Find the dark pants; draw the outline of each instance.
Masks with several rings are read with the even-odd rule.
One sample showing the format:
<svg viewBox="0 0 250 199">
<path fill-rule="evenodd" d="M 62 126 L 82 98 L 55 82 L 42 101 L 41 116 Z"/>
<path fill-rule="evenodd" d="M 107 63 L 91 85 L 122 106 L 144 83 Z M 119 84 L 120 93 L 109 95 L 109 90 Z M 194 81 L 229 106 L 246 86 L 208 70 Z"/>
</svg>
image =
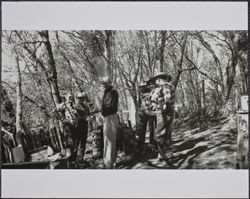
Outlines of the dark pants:
<svg viewBox="0 0 250 199">
<path fill-rule="evenodd" d="M 70 148 L 72 156 L 72 159 L 75 160 L 77 156 L 81 155 L 83 158 L 86 147 L 86 145 L 88 130 L 88 122 L 85 120 L 81 120 L 77 126 L 75 126 L 68 122 L 64 122 L 63 125 L 65 140 L 66 143 L 65 144 L 67 148 Z"/>
<path fill-rule="evenodd" d="M 155 116 L 151 113 L 148 111 L 143 110 L 139 110 L 137 113 L 136 118 L 136 130 L 138 139 L 137 142 L 138 150 L 141 151 L 143 150 L 145 141 L 145 137 L 146 133 L 147 125 L 149 122 L 150 130 L 150 141 L 153 142 L 153 138 L 152 134 L 154 134 L 155 118 Z"/>
<path fill-rule="evenodd" d="M 145 136 L 147 127 L 148 117 L 146 113 L 145 114 L 144 110 L 140 110 L 137 112 L 136 119 L 136 133 L 138 138 L 137 139 L 137 148 L 139 152 L 143 150 L 143 148 L 145 140 Z"/>
<path fill-rule="evenodd" d="M 88 131 L 88 122 L 85 120 L 82 121 L 81 120 L 77 128 L 77 139 L 76 139 L 78 142 L 78 146 L 80 145 L 79 151 L 81 156 L 84 157 L 86 146 Z"/>
<path fill-rule="evenodd" d="M 174 115 L 172 110 L 166 111 L 160 111 L 156 112 L 152 111 L 139 110 L 137 114 L 136 121 L 137 119 L 137 134 L 138 140 L 137 144 L 139 152 L 143 150 L 144 142 L 145 144 L 145 139 L 147 124 L 150 120 L 154 125 L 155 126 L 154 133 L 154 139 L 158 148 L 159 152 L 163 158 L 165 158 L 167 150 L 170 150 L 171 140 L 172 127 L 173 119 Z"/>
<path fill-rule="evenodd" d="M 156 115 L 157 124 L 156 125 L 154 137 L 157 144 L 160 155 L 165 159 L 166 159 L 166 152 L 170 150 L 171 144 L 172 125 L 173 121 L 173 116 L 168 115 L 168 114 L 165 110 L 164 112 L 158 113 Z"/>
<path fill-rule="evenodd" d="M 149 122 L 148 120 L 149 124 L 149 131 L 150 135 L 149 138 L 150 144 L 155 145 L 156 145 L 156 143 L 154 137 L 154 132 L 156 125 L 156 121 L 157 123 L 156 117 L 150 117 Z"/>
</svg>

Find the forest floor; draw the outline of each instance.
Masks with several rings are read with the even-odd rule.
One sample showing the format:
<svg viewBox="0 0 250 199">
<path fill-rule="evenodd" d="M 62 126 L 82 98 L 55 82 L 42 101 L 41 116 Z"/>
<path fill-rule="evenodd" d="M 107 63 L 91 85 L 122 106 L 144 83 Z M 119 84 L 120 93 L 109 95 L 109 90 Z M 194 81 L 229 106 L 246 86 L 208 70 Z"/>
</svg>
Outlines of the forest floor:
<svg viewBox="0 0 250 199">
<path fill-rule="evenodd" d="M 211 119 L 203 119 L 199 120 L 195 118 L 194 119 L 184 120 L 177 119 L 175 122 L 175 127 L 172 136 L 172 151 L 173 153 L 171 161 L 173 166 L 168 166 L 157 160 L 157 152 L 155 151 L 147 144 L 149 150 L 144 154 L 139 157 L 136 157 L 132 155 L 126 155 L 118 150 L 116 169 L 121 169 L 196 169 L 235 169 L 236 146 L 237 138 L 236 123 L 236 119 L 234 115 L 227 118 Z M 102 163 L 102 159 L 91 160 L 87 150 L 87 158 L 89 162 L 89 166 L 83 168 L 89 168 L 96 169 L 101 168 Z"/>
</svg>

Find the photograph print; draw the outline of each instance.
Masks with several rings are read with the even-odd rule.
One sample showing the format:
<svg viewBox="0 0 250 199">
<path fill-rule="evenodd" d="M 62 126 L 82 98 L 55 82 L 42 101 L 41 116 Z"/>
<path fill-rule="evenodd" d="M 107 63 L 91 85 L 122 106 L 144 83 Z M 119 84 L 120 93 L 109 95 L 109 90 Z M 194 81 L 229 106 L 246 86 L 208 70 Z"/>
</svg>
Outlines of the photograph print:
<svg viewBox="0 0 250 199">
<path fill-rule="evenodd" d="M 1 169 L 8 169 L 245 169 L 249 168 L 248 143 L 248 36 L 248 31 L 209 31 L 203 30 L 195 31 L 147 30 L 37 30 L 2 30 L 1 104 Z"/>
</svg>

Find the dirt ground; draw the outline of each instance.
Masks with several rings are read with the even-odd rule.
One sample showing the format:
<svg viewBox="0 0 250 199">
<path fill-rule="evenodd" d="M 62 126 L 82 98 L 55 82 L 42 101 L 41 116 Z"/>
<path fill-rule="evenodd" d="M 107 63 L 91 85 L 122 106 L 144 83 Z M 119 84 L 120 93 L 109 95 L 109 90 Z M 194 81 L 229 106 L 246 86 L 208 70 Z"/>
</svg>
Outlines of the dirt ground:
<svg viewBox="0 0 250 199">
<path fill-rule="evenodd" d="M 197 122 L 197 120 L 191 121 L 176 121 L 174 130 L 172 134 L 172 152 L 173 152 L 171 160 L 172 166 L 167 165 L 163 162 L 157 160 L 157 151 L 146 142 L 146 152 L 139 157 L 132 155 L 126 155 L 122 152 L 118 150 L 116 169 L 235 169 L 236 146 L 237 136 L 235 116 L 231 116 L 227 118 L 204 120 L 200 120 L 203 122 Z M 91 156 L 91 148 L 87 146 L 85 158 L 89 163 L 83 165 L 79 164 L 77 168 L 94 169 L 98 169 L 102 168 L 102 159 L 93 159 Z"/>
</svg>

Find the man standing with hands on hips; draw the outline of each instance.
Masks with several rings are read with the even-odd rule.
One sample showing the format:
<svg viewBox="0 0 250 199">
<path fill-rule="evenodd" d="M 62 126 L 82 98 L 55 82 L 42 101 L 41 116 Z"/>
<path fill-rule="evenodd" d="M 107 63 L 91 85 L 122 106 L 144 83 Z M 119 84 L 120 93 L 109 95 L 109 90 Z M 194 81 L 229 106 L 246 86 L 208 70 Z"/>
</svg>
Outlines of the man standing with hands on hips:
<svg viewBox="0 0 250 199">
<path fill-rule="evenodd" d="M 117 91 L 113 88 L 112 83 L 109 77 L 106 76 L 101 79 L 101 82 L 105 90 L 104 89 L 104 94 L 102 100 L 102 109 L 101 111 L 104 118 L 103 128 L 104 142 L 103 159 L 104 167 L 107 169 L 112 169 L 114 166 L 116 159 L 116 139 L 118 124 L 118 118 L 117 114 L 118 106 L 118 95 Z"/>
</svg>

